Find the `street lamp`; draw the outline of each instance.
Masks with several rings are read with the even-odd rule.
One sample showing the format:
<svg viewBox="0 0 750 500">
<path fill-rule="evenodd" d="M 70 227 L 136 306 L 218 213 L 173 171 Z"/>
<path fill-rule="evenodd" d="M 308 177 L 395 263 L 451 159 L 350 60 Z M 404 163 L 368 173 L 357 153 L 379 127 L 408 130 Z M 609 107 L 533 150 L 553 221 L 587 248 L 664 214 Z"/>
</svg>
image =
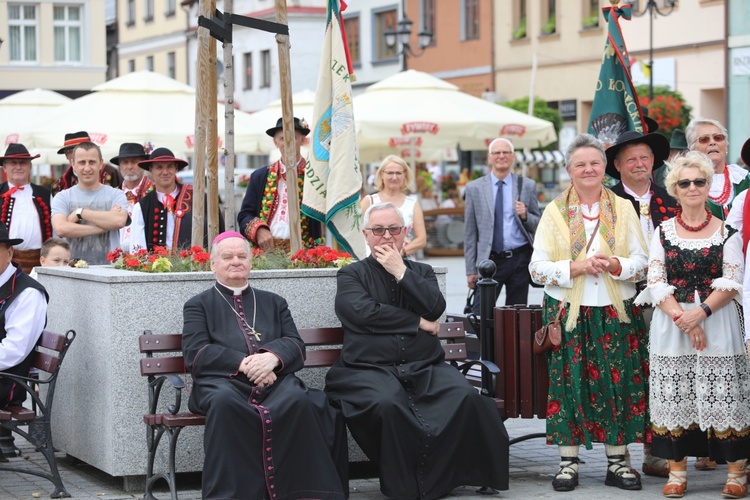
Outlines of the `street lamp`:
<svg viewBox="0 0 750 500">
<path fill-rule="evenodd" d="M 433 33 L 428 31 L 423 31 L 418 34 L 419 52 L 415 51 L 411 46 L 409 42 L 411 36 L 413 23 L 408 17 L 404 16 L 404 18 L 397 23 L 398 30 L 389 29 L 383 32 L 386 45 L 390 48 L 395 47 L 398 41 L 402 46 L 402 50 L 398 52 L 403 55 L 403 70 L 407 70 L 407 54 L 415 57 L 419 57 L 424 54 L 424 49 L 432 43 Z"/>
<path fill-rule="evenodd" d="M 654 72 L 653 47 L 653 22 L 657 15 L 660 15 L 665 17 L 671 14 L 677 4 L 678 0 L 664 0 L 663 10 L 659 8 L 655 0 L 648 0 L 644 9 L 640 14 L 636 13 L 635 14 L 638 18 L 648 13 L 650 22 L 649 27 L 649 100 L 653 100 L 653 76 Z"/>
</svg>

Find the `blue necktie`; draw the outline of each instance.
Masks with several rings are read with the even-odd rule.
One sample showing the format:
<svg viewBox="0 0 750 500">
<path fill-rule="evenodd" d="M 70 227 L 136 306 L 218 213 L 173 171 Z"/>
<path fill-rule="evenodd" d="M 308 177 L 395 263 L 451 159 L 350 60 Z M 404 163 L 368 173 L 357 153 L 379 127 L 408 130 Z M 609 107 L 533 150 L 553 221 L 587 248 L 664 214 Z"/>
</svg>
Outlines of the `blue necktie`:
<svg viewBox="0 0 750 500">
<path fill-rule="evenodd" d="M 497 188 L 497 194 L 495 200 L 494 227 L 492 248 L 492 252 L 499 253 L 503 251 L 503 181 L 501 180 L 496 182 Z"/>
</svg>

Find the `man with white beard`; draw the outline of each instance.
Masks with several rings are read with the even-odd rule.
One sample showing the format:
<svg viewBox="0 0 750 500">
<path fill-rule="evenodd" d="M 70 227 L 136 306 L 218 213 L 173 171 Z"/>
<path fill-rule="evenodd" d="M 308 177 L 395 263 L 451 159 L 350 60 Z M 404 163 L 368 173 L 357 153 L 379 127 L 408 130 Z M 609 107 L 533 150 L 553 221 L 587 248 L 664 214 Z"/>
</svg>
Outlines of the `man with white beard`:
<svg viewBox="0 0 750 500">
<path fill-rule="evenodd" d="M 131 217 L 135 204 L 149 192 L 153 189 L 153 183 L 149 177 L 145 175 L 146 171 L 138 166 L 138 163 L 149 158 L 143 146 L 136 143 L 123 143 L 120 147 L 118 155 L 110 159 L 110 163 L 118 165 L 124 181 L 120 187 L 125 194 L 128 202 L 127 208 L 128 216 Z M 126 252 L 130 251 L 131 233 L 131 225 L 123 227 L 120 231 L 120 247 Z"/>
</svg>

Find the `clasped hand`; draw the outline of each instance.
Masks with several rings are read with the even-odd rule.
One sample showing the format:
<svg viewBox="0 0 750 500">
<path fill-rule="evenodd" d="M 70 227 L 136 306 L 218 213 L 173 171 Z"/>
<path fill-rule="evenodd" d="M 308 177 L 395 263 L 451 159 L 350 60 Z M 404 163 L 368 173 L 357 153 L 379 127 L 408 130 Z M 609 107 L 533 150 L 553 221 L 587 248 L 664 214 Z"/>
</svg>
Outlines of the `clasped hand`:
<svg viewBox="0 0 750 500">
<path fill-rule="evenodd" d="M 619 266 L 618 261 L 615 259 L 603 254 L 596 254 L 581 262 L 583 265 L 581 270 L 583 274 L 587 274 L 596 277 L 601 273 L 608 272 L 615 272 Z"/>
<path fill-rule="evenodd" d="M 699 351 L 705 349 L 707 345 L 707 340 L 706 335 L 703 329 L 699 324 L 706 316 L 702 309 L 697 308 L 687 311 L 680 309 L 672 312 L 673 321 L 677 327 L 690 337 L 692 347 Z"/>
<path fill-rule="evenodd" d="M 251 383 L 257 386 L 264 387 L 269 386 L 274 383 L 277 377 L 274 370 L 279 364 L 279 360 L 275 354 L 268 352 L 253 354 L 245 357 L 240 364 L 239 371 L 245 374 Z"/>
</svg>

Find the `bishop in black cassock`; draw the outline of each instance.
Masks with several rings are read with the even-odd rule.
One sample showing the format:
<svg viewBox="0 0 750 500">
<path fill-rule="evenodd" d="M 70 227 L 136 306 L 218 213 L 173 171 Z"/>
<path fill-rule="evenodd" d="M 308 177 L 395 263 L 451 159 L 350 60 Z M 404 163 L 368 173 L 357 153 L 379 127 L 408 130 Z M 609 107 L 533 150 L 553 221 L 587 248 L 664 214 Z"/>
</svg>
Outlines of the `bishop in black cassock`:
<svg viewBox="0 0 750 500">
<path fill-rule="evenodd" d="M 341 408 L 351 433 L 368 458 L 379 466 L 381 492 L 388 497 L 400 499 L 437 499 L 462 485 L 486 486 L 508 490 L 508 435 L 492 400 L 479 394 L 456 369 L 444 362 L 444 352 L 436 335 L 439 326 L 437 321 L 446 307 L 432 267 L 402 258 L 398 251 L 404 242 L 403 220 L 393 204 L 384 203 L 371 206 L 364 218 L 365 236 L 373 254 L 364 260 L 344 267 L 338 272 L 335 308 L 344 330 L 342 355 L 326 375 L 326 391 L 333 404 Z"/>
<path fill-rule="evenodd" d="M 250 269 L 250 246 L 240 233 L 229 232 L 218 235 L 212 256 L 212 269 L 218 278 L 215 286 L 189 300 L 184 307 L 183 352 L 193 383 L 189 404 L 190 411 L 206 415 L 204 442 L 205 455 L 202 490 L 204 498 L 270 499 L 343 499 L 348 491 L 346 434 L 340 414 L 330 407 L 324 393 L 308 387 L 293 374 L 304 365 L 305 349 L 285 300 L 280 296 L 248 286 L 247 279 Z M 272 353 L 272 371 L 256 363 L 256 372 L 250 359 L 269 359 L 263 353 Z"/>
</svg>

